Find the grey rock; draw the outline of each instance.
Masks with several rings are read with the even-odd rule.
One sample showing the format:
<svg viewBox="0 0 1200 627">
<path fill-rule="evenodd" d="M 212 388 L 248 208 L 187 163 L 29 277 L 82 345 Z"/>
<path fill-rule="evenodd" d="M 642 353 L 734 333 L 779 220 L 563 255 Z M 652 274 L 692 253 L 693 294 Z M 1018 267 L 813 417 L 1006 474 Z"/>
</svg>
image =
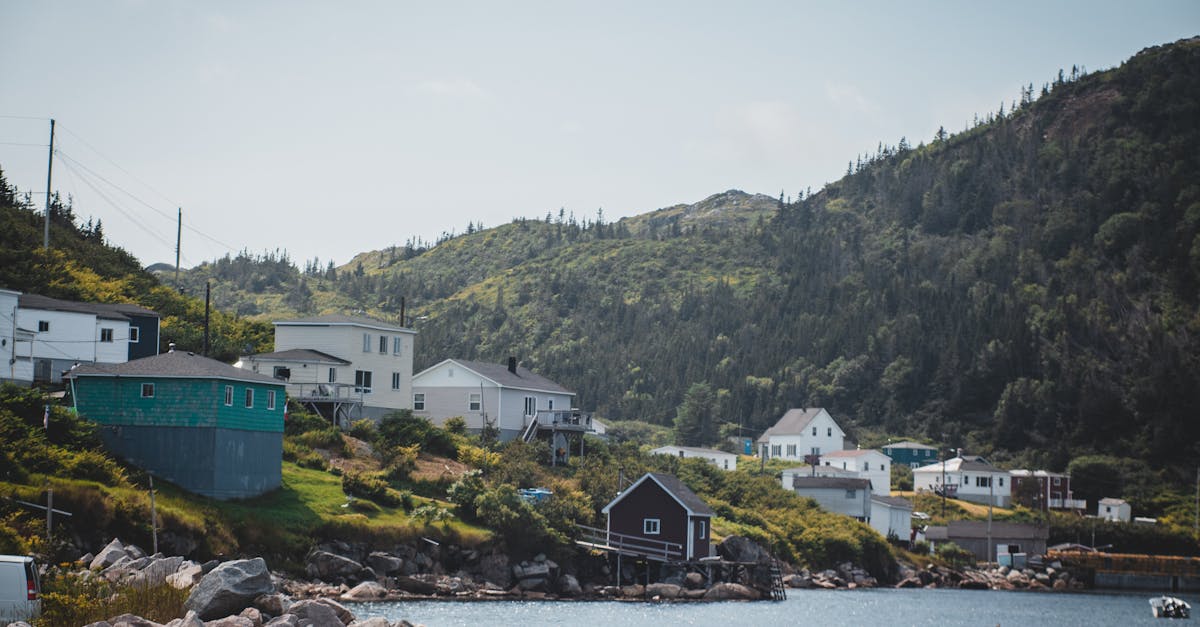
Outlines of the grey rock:
<svg viewBox="0 0 1200 627">
<path fill-rule="evenodd" d="M 342 627 L 345 623 L 341 621 L 333 608 L 316 600 L 302 600 L 293 604 L 289 609 L 288 615 L 294 616 L 299 619 L 298 625 L 310 625 L 314 627 Z"/>
<path fill-rule="evenodd" d="M 373 552 L 368 555 L 366 561 L 368 566 L 374 570 L 377 574 L 389 575 L 401 571 L 404 564 L 404 560 L 398 557 L 382 552 Z"/>
<path fill-rule="evenodd" d="M 714 585 L 708 589 L 703 598 L 707 600 L 756 600 L 760 598 L 759 592 L 742 584 L 723 582 Z"/>
<path fill-rule="evenodd" d="M 260 595 L 274 593 L 274 586 L 265 562 L 261 557 L 248 560 L 236 560 L 223 563 L 204 576 L 194 588 L 185 603 L 187 609 L 194 610 L 201 619 L 210 620 L 235 614 L 246 608 Z"/>
<path fill-rule="evenodd" d="M 357 621 L 350 624 L 349 627 L 392 627 L 392 624 L 387 619 L 380 617 L 373 617 Z"/>
<path fill-rule="evenodd" d="M 154 559 L 148 564 L 135 576 L 134 581 L 137 584 L 149 587 L 154 587 L 163 585 L 166 581 L 167 577 L 177 572 L 184 561 L 184 558 L 180 556 L 166 558 Z"/>
<path fill-rule="evenodd" d="M 127 544 L 124 548 L 126 552 L 132 559 L 136 560 L 147 556 L 144 550 L 137 546 L 132 544 Z"/>
<path fill-rule="evenodd" d="M 127 613 L 110 618 L 108 621 L 112 627 L 163 627 L 161 624 L 132 614 Z"/>
<path fill-rule="evenodd" d="M 106 621 L 97 621 L 99 622 L 90 623 L 83 627 L 113 627 Z M 25 624 L 28 627 L 28 623 Z"/>
<path fill-rule="evenodd" d="M 753 541 L 743 536 L 729 536 L 717 548 L 718 554 L 727 561 L 763 563 L 772 561 L 769 552 Z"/>
<path fill-rule="evenodd" d="M 381 585 L 374 581 L 366 581 L 356 586 L 342 596 L 343 600 L 358 601 L 365 601 L 381 599 L 387 596 L 387 590 Z"/>
<path fill-rule="evenodd" d="M 427 595 L 433 595 L 436 591 L 436 587 L 434 584 L 410 577 L 402 577 L 395 578 L 394 584 L 397 589 L 416 594 Z"/>
<path fill-rule="evenodd" d="M 292 614 L 286 614 L 273 619 L 264 625 L 264 627 L 298 627 L 300 623 L 300 619 L 296 616 Z"/>
<path fill-rule="evenodd" d="M 193 562 L 189 561 L 180 565 L 176 572 L 170 574 L 165 577 L 164 582 L 177 589 L 187 589 L 193 586 L 200 581 L 204 574 L 202 566 Z"/>
<path fill-rule="evenodd" d="M 240 616 L 230 616 L 220 619 L 212 621 L 208 621 L 204 623 L 205 627 L 255 627 L 253 623 L 250 619 L 244 617 Z"/>
<path fill-rule="evenodd" d="M 550 566 L 543 560 L 542 562 L 524 563 L 512 567 L 513 575 L 517 579 L 540 578 L 550 578 Z"/>
<path fill-rule="evenodd" d="M 123 557 L 128 558 L 129 556 L 119 539 L 115 538 L 111 542 L 103 548 L 89 564 L 89 569 L 105 569 L 111 566 Z"/>
<path fill-rule="evenodd" d="M 511 579 L 508 556 L 501 553 L 483 555 L 479 560 L 478 569 L 479 574 L 487 581 L 503 588 L 507 588 L 511 585 L 512 579 Z"/>
<path fill-rule="evenodd" d="M 241 612 L 239 616 L 249 619 L 252 623 L 252 627 L 261 627 L 265 621 L 265 619 L 261 611 L 254 607 L 248 607 Z"/>
<path fill-rule="evenodd" d="M 704 587 L 705 583 L 705 577 L 700 573 L 696 572 L 686 573 L 684 580 L 684 586 L 689 589 L 699 589 Z"/>
<path fill-rule="evenodd" d="M 253 602 L 254 607 L 271 616 L 280 616 L 285 614 L 291 603 L 287 597 L 281 594 L 276 593 L 274 594 L 266 594 L 256 597 Z"/>
<path fill-rule="evenodd" d="M 682 589 L 679 585 L 664 583 L 653 583 L 645 587 L 645 595 L 650 598 L 670 599 L 674 599 L 678 597 Z"/>
<path fill-rule="evenodd" d="M 317 602 L 324 604 L 334 610 L 335 614 L 343 624 L 348 624 L 355 621 L 356 617 L 348 608 L 334 600 L 329 598 L 318 598 Z"/>
<path fill-rule="evenodd" d="M 578 596 L 582 594 L 582 589 L 576 577 L 570 574 L 564 574 L 558 578 L 557 585 L 558 592 L 565 596 Z"/>
<path fill-rule="evenodd" d="M 204 623 L 197 615 L 194 611 L 188 611 L 183 618 L 175 620 L 179 621 L 171 627 L 204 627 Z M 172 621 L 174 624 L 176 621 Z"/>
<path fill-rule="evenodd" d="M 324 551 L 315 551 L 309 556 L 306 568 L 307 574 L 311 577 L 327 580 L 355 576 L 363 570 L 363 566 L 358 562 L 342 556 Z"/>
</svg>

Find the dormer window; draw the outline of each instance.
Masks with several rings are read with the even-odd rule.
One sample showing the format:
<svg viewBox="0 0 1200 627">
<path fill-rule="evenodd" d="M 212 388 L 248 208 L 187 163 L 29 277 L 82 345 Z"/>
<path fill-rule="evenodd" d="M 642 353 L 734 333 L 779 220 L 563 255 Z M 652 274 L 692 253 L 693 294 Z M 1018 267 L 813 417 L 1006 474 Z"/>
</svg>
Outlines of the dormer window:
<svg viewBox="0 0 1200 627">
<path fill-rule="evenodd" d="M 813 426 L 815 427 L 812 427 L 812 436 L 817 436 L 817 427 Z"/>
</svg>

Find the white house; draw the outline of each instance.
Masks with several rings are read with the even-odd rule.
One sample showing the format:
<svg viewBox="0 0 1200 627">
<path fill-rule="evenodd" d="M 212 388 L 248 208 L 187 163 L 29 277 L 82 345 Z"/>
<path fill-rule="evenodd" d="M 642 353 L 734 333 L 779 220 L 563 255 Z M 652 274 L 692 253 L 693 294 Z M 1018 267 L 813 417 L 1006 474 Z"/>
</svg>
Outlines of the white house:
<svg viewBox="0 0 1200 627">
<path fill-rule="evenodd" d="M 912 503 L 906 499 L 898 497 L 872 495 L 870 505 L 870 525 L 885 538 L 892 534 L 901 540 L 907 541 L 911 539 L 911 523 L 913 508 Z"/>
<path fill-rule="evenodd" d="M 289 381 L 288 393 L 317 408 L 331 409 L 334 423 L 341 423 L 343 418 L 367 417 L 377 420 L 389 412 L 412 408 L 413 355 L 415 332 L 408 328 L 365 317 L 334 314 L 275 322 L 275 352 L 245 356 L 235 366 Z"/>
<path fill-rule="evenodd" d="M 412 403 L 414 415 L 424 417 L 439 425 L 453 417 L 463 417 L 469 429 L 477 431 L 489 424 L 499 429 L 499 439 L 508 440 L 519 436 L 541 411 L 551 416 L 567 415 L 573 407 L 574 393 L 554 382 L 518 365 L 515 358 L 510 357 L 507 365 L 452 359 L 447 359 L 413 376 L 413 394 Z"/>
<path fill-rule="evenodd" d="M 700 458 L 705 459 L 719 468 L 728 471 L 736 470 L 737 462 L 737 454 L 712 449 L 693 447 L 669 445 L 650 450 L 652 454 L 669 455 L 684 458 Z"/>
<path fill-rule="evenodd" d="M 15 321 L 15 345 L 22 344 L 22 337 L 27 338 L 33 333 L 28 355 L 32 365 L 32 380 L 36 382 L 59 383 L 63 372 L 78 364 L 117 364 L 128 362 L 132 343 L 130 317 L 120 311 L 118 306 L 62 300 L 31 294 L 18 294 Z M 129 306 L 153 316 L 158 314 L 133 306 Z M 25 352 L 22 346 L 18 353 Z"/>
<path fill-rule="evenodd" d="M 788 409 L 773 427 L 768 428 L 758 440 L 760 455 L 767 458 L 777 458 L 803 460 L 806 455 L 824 453 L 843 449 L 845 434 L 824 408 Z"/>
<path fill-rule="evenodd" d="M 870 503 L 871 495 L 870 485 L 868 479 L 795 475 L 792 479 L 791 489 L 798 495 L 814 499 L 823 510 L 851 516 L 861 521 L 869 520 L 871 509 Z"/>
<path fill-rule="evenodd" d="M 949 460 L 919 467 L 913 470 L 915 491 L 929 491 L 939 493 L 945 488 L 947 496 L 985 504 L 991 501 L 995 506 L 1005 507 L 1011 502 L 1011 483 L 1008 472 L 997 468 L 980 456 L 959 456 Z"/>
<path fill-rule="evenodd" d="M 859 477 L 869 479 L 872 487 L 872 493 L 878 496 L 890 496 L 891 468 L 891 458 L 879 451 L 870 449 L 859 449 L 855 450 L 838 450 L 822 453 L 820 457 L 820 465 L 838 467 L 844 470 L 854 471 Z"/>
<path fill-rule="evenodd" d="M 783 470 L 780 475 L 781 479 L 781 484 L 783 488 L 790 491 L 794 490 L 794 479 L 797 477 L 825 477 L 855 479 L 860 478 L 857 472 L 843 469 L 839 467 L 831 466 L 818 465 L 816 466 L 802 466 Z"/>
<path fill-rule="evenodd" d="M 1098 502 L 1097 511 L 1097 517 L 1116 522 L 1130 522 L 1132 514 L 1131 507 L 1129 503 L 1122 499 L 1116 498 L 1103 498 Z"/>
<path fill-rule="evenodd" d="M 18 308 L 20 292 L 0 288 L 0 353 L 3 357 L 5 367 L 0 370 L 0 381 L 9 381 L 24 385 L 32 384 L 33 378 L 33 347 L 34 331 L 17 326 Z"/>
</svg>

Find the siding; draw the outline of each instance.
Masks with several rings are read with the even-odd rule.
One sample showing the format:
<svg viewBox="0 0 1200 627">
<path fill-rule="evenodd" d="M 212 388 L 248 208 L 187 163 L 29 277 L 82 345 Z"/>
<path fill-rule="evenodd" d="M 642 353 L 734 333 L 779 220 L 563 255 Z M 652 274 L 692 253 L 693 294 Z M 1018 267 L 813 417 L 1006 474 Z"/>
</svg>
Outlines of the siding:
<svg viewBox="0 0 1200 627">
<path fill-rule="evenodd" d="M 213 379 L 170 379 L 146 377 L 86 377 L 78 377 L 75 383 L 76 404 L 85 417 L 101 424 L 139 426 L 184 427 L 210 427 L 283 433 L 284 389 L 283 385 L 253 384 Z M 142 383 L 154 383 L 156 395 L 152 398 L 141 398 Z M 254 389 L 254 408 L 244 407 L 245 391 L 248 387 Z M 224 406 L 224 390 L 226 385 L 233 386 L 233 406 Z M 271 389 L 276 392 L 275 410 L 267 411 L 268 393 Z"/>
<path fill-rule="evenodd" d="M 611 532 L 641 537 L 651 540 L 677 543 L 682 546 L 682 551 L 686 551 L 688 544 L 688 520 L 687 511 L 680 505 L 656 483 L 652 480 L 646 480 L 627 494 L 609 512 L 609 528 Z M 660 535 L 647 535 L 643 533 L 643 522 L 644 518 L 658 518 L 660 522 Z"/>
<path fill-rule="evenodd" d="M 354 384 L 356 370 L 372 371 L 372 392 L 364 395 L 364 406 L 384 410 L 412 409 L 413 343 L 414 333 L 410 331 L 383 331 L 346 324 L 332 325 L 296 325 L 276 324 L 274 351 L 294 349 L 309 349 L 319 351 L 349 361 L 351 366 L 337 366 L 337 382 Z M 378 353 L 379 335 L 389 336 L 387 353 Z M 400 374 L 400 390 L 391 390 L 391 381 L 394 371 Z M 392 353 L 392 340 L 395 336 L 402 339 L 401 353 Z M 362 336 L 365 332 L 371 335 L 371 350 L 364 352 Z M 324 368 L 320 382 L 327 382 L 328 369 Z"/>
</svg>

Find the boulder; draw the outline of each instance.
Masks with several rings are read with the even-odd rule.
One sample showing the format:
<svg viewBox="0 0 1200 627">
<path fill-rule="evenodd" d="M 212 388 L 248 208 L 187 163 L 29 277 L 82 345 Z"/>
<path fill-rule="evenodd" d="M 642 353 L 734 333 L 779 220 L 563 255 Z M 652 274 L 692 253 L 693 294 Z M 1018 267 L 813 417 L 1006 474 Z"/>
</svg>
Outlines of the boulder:
<svg viewBox="0 0 1200 627">
<path fill-rule="evenodd" d="M 162 624 L 131 614 L 127 613 L 109 619 L 108 622 L 113 627 L 163 627 Z"/>
<path fill-rule="evenodd" d="M 250 619 L 240 616 L 229 616 L 218 620 L 205 622 L 205 627 L 256 627 Z"/>
<path fill-rule="evenodd" d="M 188 611 L 183 618 L 178 618 L 167 623 L 165 627 L 204 627 L 204 623 L 198 617 L 194 611 Z"/>
<path fill-rule="evenodd" d="M 104 621 L 99 621 L 97 622 L 89 623 L 83 627 L 112 627 L 108 622 Z M 29 627 L 27 622 L 25 625 Z"/>
<path fill-rule="evenodd" d="M 653 583 L 645 587 L 645 595 L 650 598 L 656 598 L 667 600 L 677 598 L 682 590 L 681 586 L 668 583 Z"/>
<path fill-rule="evenodd" d="M 621 587 L 621 596 L 625 598 L 641 598 L 645 596 L 645 588 L 640 584 L 634 584 Z"/>
<path fill-rule="evenodd" d="M 353 622 L 347 627 L 392 627 L 392 624 L 387 619 L 380 617 L 372 617 L 366 619 Z"/>
<path fill-rule="evenodd" d="M 517 586 L 522 591 L 529 592 L 533 591 L 538 592 L 549 592 L 549 579 L 542 577 L 523 578 L 519 580 Z"/>
<path fill-rule="evenodd" d="M 109 567 L 123 557 L 128 558 L 129 556 L 120 540 L 115 537 L 112 541 L 102 549 L 98 553 L 89 564 L 89 568 L 94 570 L 99 569 L 104 569 Z"/>
<path fill-rule="evenodd" d="M 300 619 L 296 616 L 292 614 L 286 614 L 275 618 L 274 618 L 264 625 L 264 627 L 299 627 Z"/>
<path fill-rule="evenodd" d="M 311 577 L 327 581 L 342 578 L 355 576 L 364 569 L 361 564 L 343 556 L 323 551 L 315 551 L 310 554 L 306 568 L 306 573 Z"/>
<path fill-rule="evenodd" d="M 366 601 L 382 599 L 387 596 L 387 591 L 383 586 L 376 582 L 372 581 L 366 581 L 356 586 L 342 596 L 343 600 L 356 601 Z"/>
<path fill-rule="evenodd" d="M 766 550 L 752 540 L 743 536 L 730 536 L 717 546 L 717 552 L 725 561 L 763 563 L 771 561 L 771 556 Z"/>
<path fill-rule="evenodd" d="M 348 624 L 355 621 L 356 617 L 348 608 L 334 600 L 329 598 L 316 599 L 317 602 L 324 604 L 332 609 L 340 621 L 344 624 Z"/>
<path fill-rule="evenodd" d="M 688 589 L 694 590 L 704 588 L 705 586 L 705 577 L 700 573 L 696 572 L 686 573 L 684 580 L 684 586 Z"/>
<path fill-rule="evenodd" d="M 253 602 L 253 606 L 268 615 L 277 617 L 283 615 L 287 610 L 290 605 L 290 600 L 282 594 L 274 593 L 261 595 L 255 598 Z"/>
<path fill-rule="evenodd" d="M 512 567 L 513 576 L 517 579 L 540 578 L 544 579 L 550 577 L 550 566 L 544 559 L 543 561 L 530 563 L 526 562 L 516 565 Z"/>
<path fill-rule="evenodd" d="M 502 553 L 483 555 L 479 560 L 478 569 L 479 574 L 487 581 L 492 583 L 502 588 L 506 588 L 510 586 L 512 579 L 510 574 L 509 561 L 508 556 Z"/>
<path fill-rule="evenodd" d="M 156 587 L 164 584 L 168 576 L 176 573 L 184 562 L 184 558 L 179 556 L 174 557 L 153 559 L 134 576 L 134 584 L 150 587 Z"/>
<path fill-rule="evenodd" d="M 920 588 L 925 585 L 918 577 L 913 576 L 904 579 L 897 583 L 895 587 L 898 588 Z"/>
<path fill-rule="evenodd" d="M 1056 579 L 1052 585 L 1052 589 L 1057 590 L 1066 590 L 1069 588 L 1069 584 L 1066 579 L 1060 578 L 1061 579 Z"/>
<path fill-rule="evenodd" d="M 383 552 L 373 552 L 368 555 L 366 561 L 368 566 L 378 574 L 389 575 L 401 571 L 404 563 L 403 559 Z"/>
<path fill-rule="evenodd" d="M 265 619 L 261 611 L 254 607 L 248 607 L 241 612 L 239 616 L 249 619 L 251 622 L 253 627 L 261 627 L 265 621 Z"/>
<path fill-rule="evenodd" d="M 410 577 L 401 576 L 394 579 L 394 586 L 398 589 L 415 594 L 426 595 L 433 595 L 436 591 L 436 585 L 434 584 Z"/>
<path fill-rule="evenodd" d="M 557 580 L 557 588 L 560 594 L 573 597 L 581 595 L 583 591 L 576 577 L 570 574 L 564 574 Z"/>
<path fill-rule="evenodd" d="M 293 604 L 288 611 L 288 616 L 293 616 L 299 620 L 295 624 L 311 625 L 315 627 L 335 627 L 346 624 L 341 621 L 332 607 L 316 600 L 301 600 Z M 269 625 L 275 623 L 272 621 Z"/>
<path fill-rule="evenodd" d="M 190 588 L 200 581 L 204 573 L 201 565 L 189 561 L 184 563 L 173 573 L 167 575 L 163 581 L 168 584 L 177 589 L 181 590 Z"/>
<path fill-rule="evenodd" d="M 128 544 L 123 547 L 125 551 L 132 559 L 136 560 L 147 556 L 144 550 L 137 546 L 132 544 Z"/>
<path fill-rule="evenodd" d="M 274 586 L 265 562 L 261 557 L 248 560 L 236 560 L 223 563 L 204 576 L 194 588 L 185 603 L 185 608 L 195 611 L 201 620 L 211 620 L 235 614 L 246 608 L 260 595 L 274 593 Z"/>
<path fill-rule="evenodd" d="M 721 582 L 714 585 L 708 589 L 703 598 L 706 600 L 756 600 L 760 598 L 760 592 L 738 583 Z"/>
</svg>

